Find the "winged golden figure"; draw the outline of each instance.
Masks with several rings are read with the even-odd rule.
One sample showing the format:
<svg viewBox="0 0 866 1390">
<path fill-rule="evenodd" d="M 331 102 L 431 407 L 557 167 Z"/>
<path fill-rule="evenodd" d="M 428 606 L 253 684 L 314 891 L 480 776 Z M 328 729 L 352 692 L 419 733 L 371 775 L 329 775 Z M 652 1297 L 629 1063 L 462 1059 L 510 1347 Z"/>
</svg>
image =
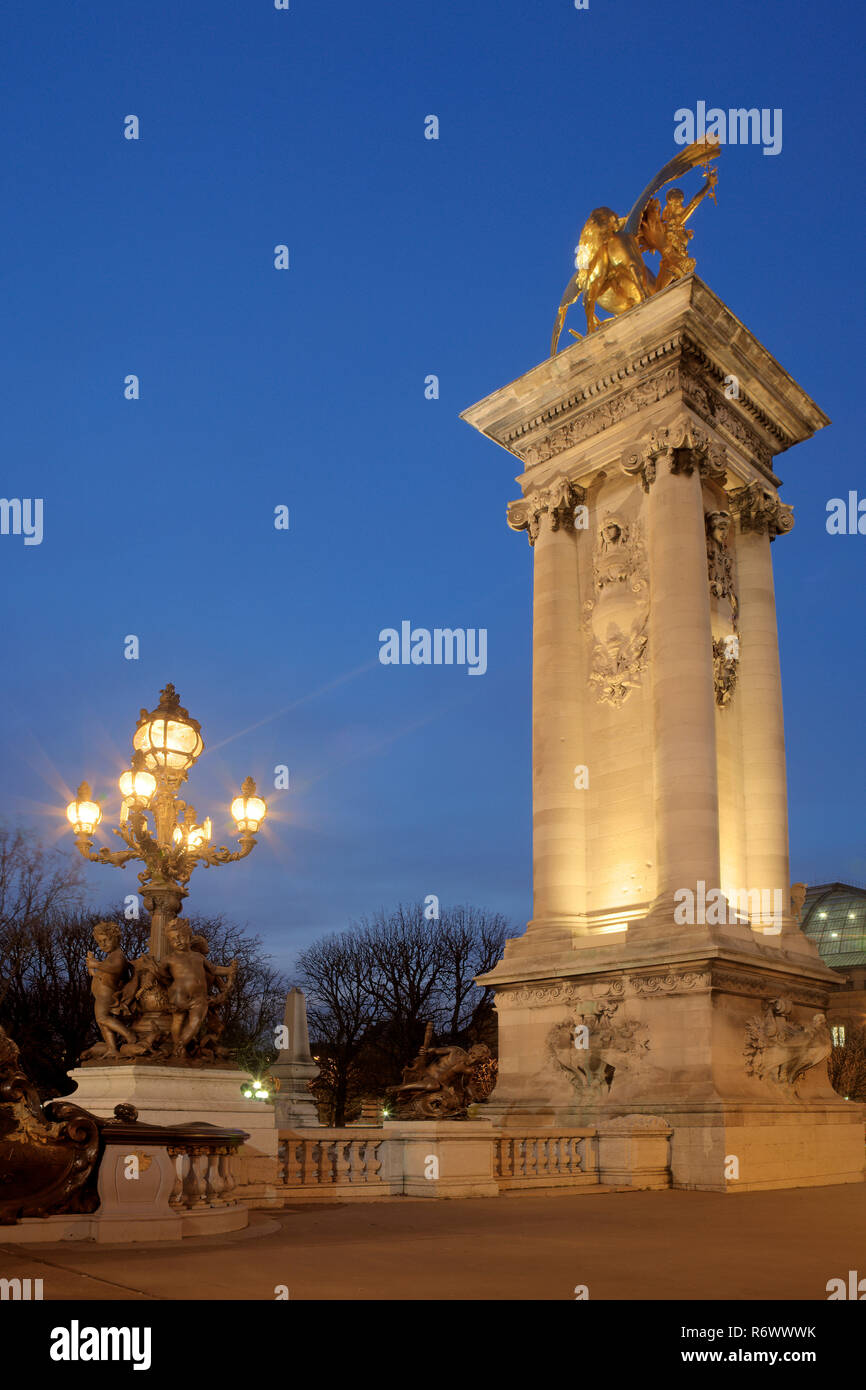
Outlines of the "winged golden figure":
<svg viewBox="0 0 866 1390">
<path fill-rule="evenodd" d="M 619 217 L 609 206 L 594 209 L 581 231 L 575 257 L 576 273 L 569 282 L 558 308 L 551 346 L 551 356 L 555 355 L 568 309 L 583 295 L 588 333 L 598 328 L 597 306 L 616 316 L 695 269 L 695 261 L 687 253 L 692 231 L 684 226 L 708 192 L 714 198 L 718 172 L 709 162 L 719 153 L 719 141 L 708 136 L 679 151 L 644 189 L 626 217 Z M 687 205 L 681 189 L 670 189 L 663 210 L 654 195 L 665 185 L 703 163 L 704 184 Z M 646 264 L 642 252 L 659 252 L 661 259 L 657 274 Z"/>
</svg>

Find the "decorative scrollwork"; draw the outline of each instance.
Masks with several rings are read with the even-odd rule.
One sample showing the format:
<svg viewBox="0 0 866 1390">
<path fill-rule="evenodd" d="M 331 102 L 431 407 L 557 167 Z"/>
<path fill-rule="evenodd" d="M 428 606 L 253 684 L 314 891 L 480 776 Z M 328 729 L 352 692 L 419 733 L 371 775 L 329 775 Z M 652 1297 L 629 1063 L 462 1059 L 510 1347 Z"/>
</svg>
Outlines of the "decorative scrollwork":
<svg viewBox="0 0 866 1390">
<path fill-rule="evenodd" d="M 533 491 L 524 498 L 510 502 L 507 508 L 507 523 L 511 529 L 516 531 L 527 530 L 530 545 L 534 546 L 538 536 L 542 517 L 548 515 L 551 530 L 574 528 L 574 509 L 585 501 L 585 490 L 566 479 L 561 479 L 544 489 Z"/>
</svg>

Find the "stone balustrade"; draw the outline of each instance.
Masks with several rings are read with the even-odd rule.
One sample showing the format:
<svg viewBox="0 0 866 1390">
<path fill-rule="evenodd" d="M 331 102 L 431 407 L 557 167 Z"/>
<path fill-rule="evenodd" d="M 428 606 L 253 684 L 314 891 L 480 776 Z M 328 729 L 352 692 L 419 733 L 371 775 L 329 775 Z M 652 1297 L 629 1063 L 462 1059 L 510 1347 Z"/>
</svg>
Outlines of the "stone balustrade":
<svg viewBox="0 0 866 1390">
<path fill-rule="evenodd" d="M 280 1130 L 280 1190 L 283 1200 L 381 1200 L 393 1197 L 433 1198 L 494 1196 L 518 1191 L 561 1191 L 664 1188 L 670 1185 L 670 1125 L 662 1118 L 650 1115 L 626 1115 L 606 1120 L 594 1128 L 537 1128 L 500 1126 L 485 1118 L 460 1121 L 389 1121 L 376 1128 Z"/>
<path fill-rule="evenodd" d="M 574 1187 L 599 1184 L 598 1149 L 595 1129 L 558 1130 L 504 1131 L 494 1139 L 494 1175 L 501 1191 L 514 1190 L 529 1187 Z"/>
<path fill-rule="evenodd" d="M 364 1135 L 355 1128 L 323 1128 L 304 1132 L 280 1131 L 280 1169 L 282 1182 L 289 1187 L 329 1189 L 329 1195 L 333 1195 L 333 1190 L 347 1187 L 356 1189 L 362 1185 L 382 1186 L 380 1150 L 385 1137 L 379 1129 Z"/>
<path fill-rule="evenodd" d="M 197 1145 L 190 1148 L 168 1147 L 168 1155 L 175 1160 L 175 1183 L 168 1200 L 171 1208 L 176 1211 L 188 1211 L 205 1206 L 225 1205 L 236 1201 L 234 1194 L 237 1183 L 235 1171 L 235 1151 L 220 1145 Z"/>
</svg>

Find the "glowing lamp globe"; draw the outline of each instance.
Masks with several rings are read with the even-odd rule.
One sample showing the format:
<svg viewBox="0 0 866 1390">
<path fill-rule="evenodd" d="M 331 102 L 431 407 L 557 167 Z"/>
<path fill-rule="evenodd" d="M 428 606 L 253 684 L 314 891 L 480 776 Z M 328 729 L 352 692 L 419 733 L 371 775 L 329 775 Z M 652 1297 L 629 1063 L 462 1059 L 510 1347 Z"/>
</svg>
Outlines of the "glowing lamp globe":
<svg viewBox="0 0 866 1390">
<path fill-rule="evenodd" d="M 265 801 L 256 794 L 256 785 L 252 778 L 247 778 L 242 786 L 241 795 L 232 801 L 230 810 L 239 830 L 243 833 L 255 833 L 266 815 L 267 809 Z"/>
<path fill-rule="evenodd" d="M 100 808 L 91 798 L 91 790 L 87 783 L 83 782 L 77 791 L 76 798 L 67 807 L 67 818 L 76 834 L 91 835 L 101 819 L 102 813 Z"/>
<path fill-rule="evenodd" d="M 190 717 L 187 710 L 180 705 L 179 697 L 171 683 L 161 692 L 159 705 L 153 712 L 142 711 L 133 740 L 134 747 L 142 756 L 145 767 L 152 772 L 162 770 L 170 776 L 182 779 L 204 748 L 199 722 Z"/>
<path fill-rule="evenodd" d="M 193 825 L 188 832 L 186 838 L 187 847 L 191 849 L 199 849 L 205 844 L 210 841 L 212 834 L 212 823 L 209 817 L 205 819 L 202 825 Z"/>
<path fill-rule="evenodd" d="M 144 759 L 142 753 L 136 752 L 133 758 L 131 768 L 121 775 L 118 785 L 124 799 L 131 804 L 140 804 L 147 805 L 156 789 L 156 780 L 152 773 L 148 771 L 144 765 Z"/>
</svg>

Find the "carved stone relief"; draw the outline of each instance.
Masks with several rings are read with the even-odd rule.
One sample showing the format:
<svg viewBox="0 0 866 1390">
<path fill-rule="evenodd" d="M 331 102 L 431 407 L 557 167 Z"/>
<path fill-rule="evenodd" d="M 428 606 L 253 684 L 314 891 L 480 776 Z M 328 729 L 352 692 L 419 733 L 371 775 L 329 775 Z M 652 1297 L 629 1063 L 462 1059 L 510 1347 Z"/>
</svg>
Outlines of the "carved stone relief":
<svg viewBox="0 0 866 1390">
<path fill-rule="evenodd" d="M 601 1003 L 595 1010 L 578 1013 L 575 1019 L 555 1024 L 548 1032 L 546 1047 L 552 1064 L 563 1073 L 578 1092 L 608 1095 L 616 1080 L 635 1070 L 650 1050 L 648 1028 L 640 1020 L 621 1018 L 619 1003 Z M 587 1046 L 575 1045 L 578 1030 L 585 1031 Z"/>
<path fill-rule="evenodd" d="M 734 574 L 733 560 L 729 547 L 732 516 L 727 510 L 714 510 L 705 515 L 708 580 L 714 615 L 722 624 L 722 635 L 713 638 L 713 659 L 715 698 L 718 706 L 725 707 L 731 703 L 737 683 L 739 654 L 738 621 L 739 605 Z"/>
<path fill-rule="evenodd" d="M 652 378 L 612 396 L 599 405 L 589 409 L 575 419 L 551 431 L 546 436 L 524 443 L 508 440 L 506 446 L 529 467 L 543 463 L 577 443 L 599 433 L 649 405 L 654 404 L 676 389 L 678 382 L 677 368 L 672 366 Z"/>
<path fill-rule="evenodd" d="M 825 1060 L 831 1049 L 832 1041 L 825 1014 L 821 1012 L 815 1013 L 810 1022 L 804 1025 L 793 1024 L 788 1020 L 793 1007 L 790 998 L 782 996 L 766 1002 L 762 1013 L 747 1020 L 744 1052 L 747 1075 L 755 1077 L 796 1099 L 798 1083 L 808 1070 Z"/>
<path fill-rule="evenodd" d="M 616 513 L 606 513 L 598 529 L 593 556 L 593 598 L 584 604 L 584 625 L 592 635 L 593 644 L 589 680 L 598 702 L 620 707 L 633 688 L 639 687 L 647 659 L 648 635 L 648 573 L 646 553 L 638 521 L 627 523 Z"/>
<path fill-rule="evenodd" d="M 646 356 L 625 365 L 620 371 L 589 386 L 565 404 L 576 417 L 557 427 L 553 413 L 543 421 L 544 434 L 534 421 L 532 430 L 518 430 L 505 434 L 499 441 L 529 467 L 542 463 L 575 444 L 596 435 L 678 391 L 704 421 L 731 436 L 755 464 L 772 480 L 771 467 L 775 453 L 790 447 L 791 442 L 741 389 L 735 411 L 721 395 L 722 374 L 704 353 L 694 351 L 686 338 L 673 338 L 652 355 L 657 359 L 672 355 L 676 358 L 656 374 L 628 388 L 628 377 L 647 368 Z M 768 447 L 758 430 L 768 431 L 777 443 L 775 448 Z M 594 396 L 603 396 L 606 391 L 611 393 L 596 405 L 588 404 Z M 757 428 L 743 418 L 745 412 L 757 422 Z"/>
<path fill-rule="evenodd" d="M 738 676 L 738 657 L 734 654 L 736 650 L 737 636 L 733 635 L 722 639 L 713 639 L 713 666 L 715 699 L 718 706 L 724 708 L 730 704 L 736 689 Z"/>
<path fill-rule="evenodd" d="M 668 970 L 664 973 L 634 974 L 599 980 L 534 986 L 523 986 L 515 990 L 502 990 L 496 994 L 496 1010 L 512 1007 L 546 1007 L 554 1005 L 563 1005 L 573 1008 L 583 1005 L 588 999 L 616 1001 L 635 996 L 666 996 L 707 990 L 715 981 L 710 971 L 678 971 Z"/>
</svg>

